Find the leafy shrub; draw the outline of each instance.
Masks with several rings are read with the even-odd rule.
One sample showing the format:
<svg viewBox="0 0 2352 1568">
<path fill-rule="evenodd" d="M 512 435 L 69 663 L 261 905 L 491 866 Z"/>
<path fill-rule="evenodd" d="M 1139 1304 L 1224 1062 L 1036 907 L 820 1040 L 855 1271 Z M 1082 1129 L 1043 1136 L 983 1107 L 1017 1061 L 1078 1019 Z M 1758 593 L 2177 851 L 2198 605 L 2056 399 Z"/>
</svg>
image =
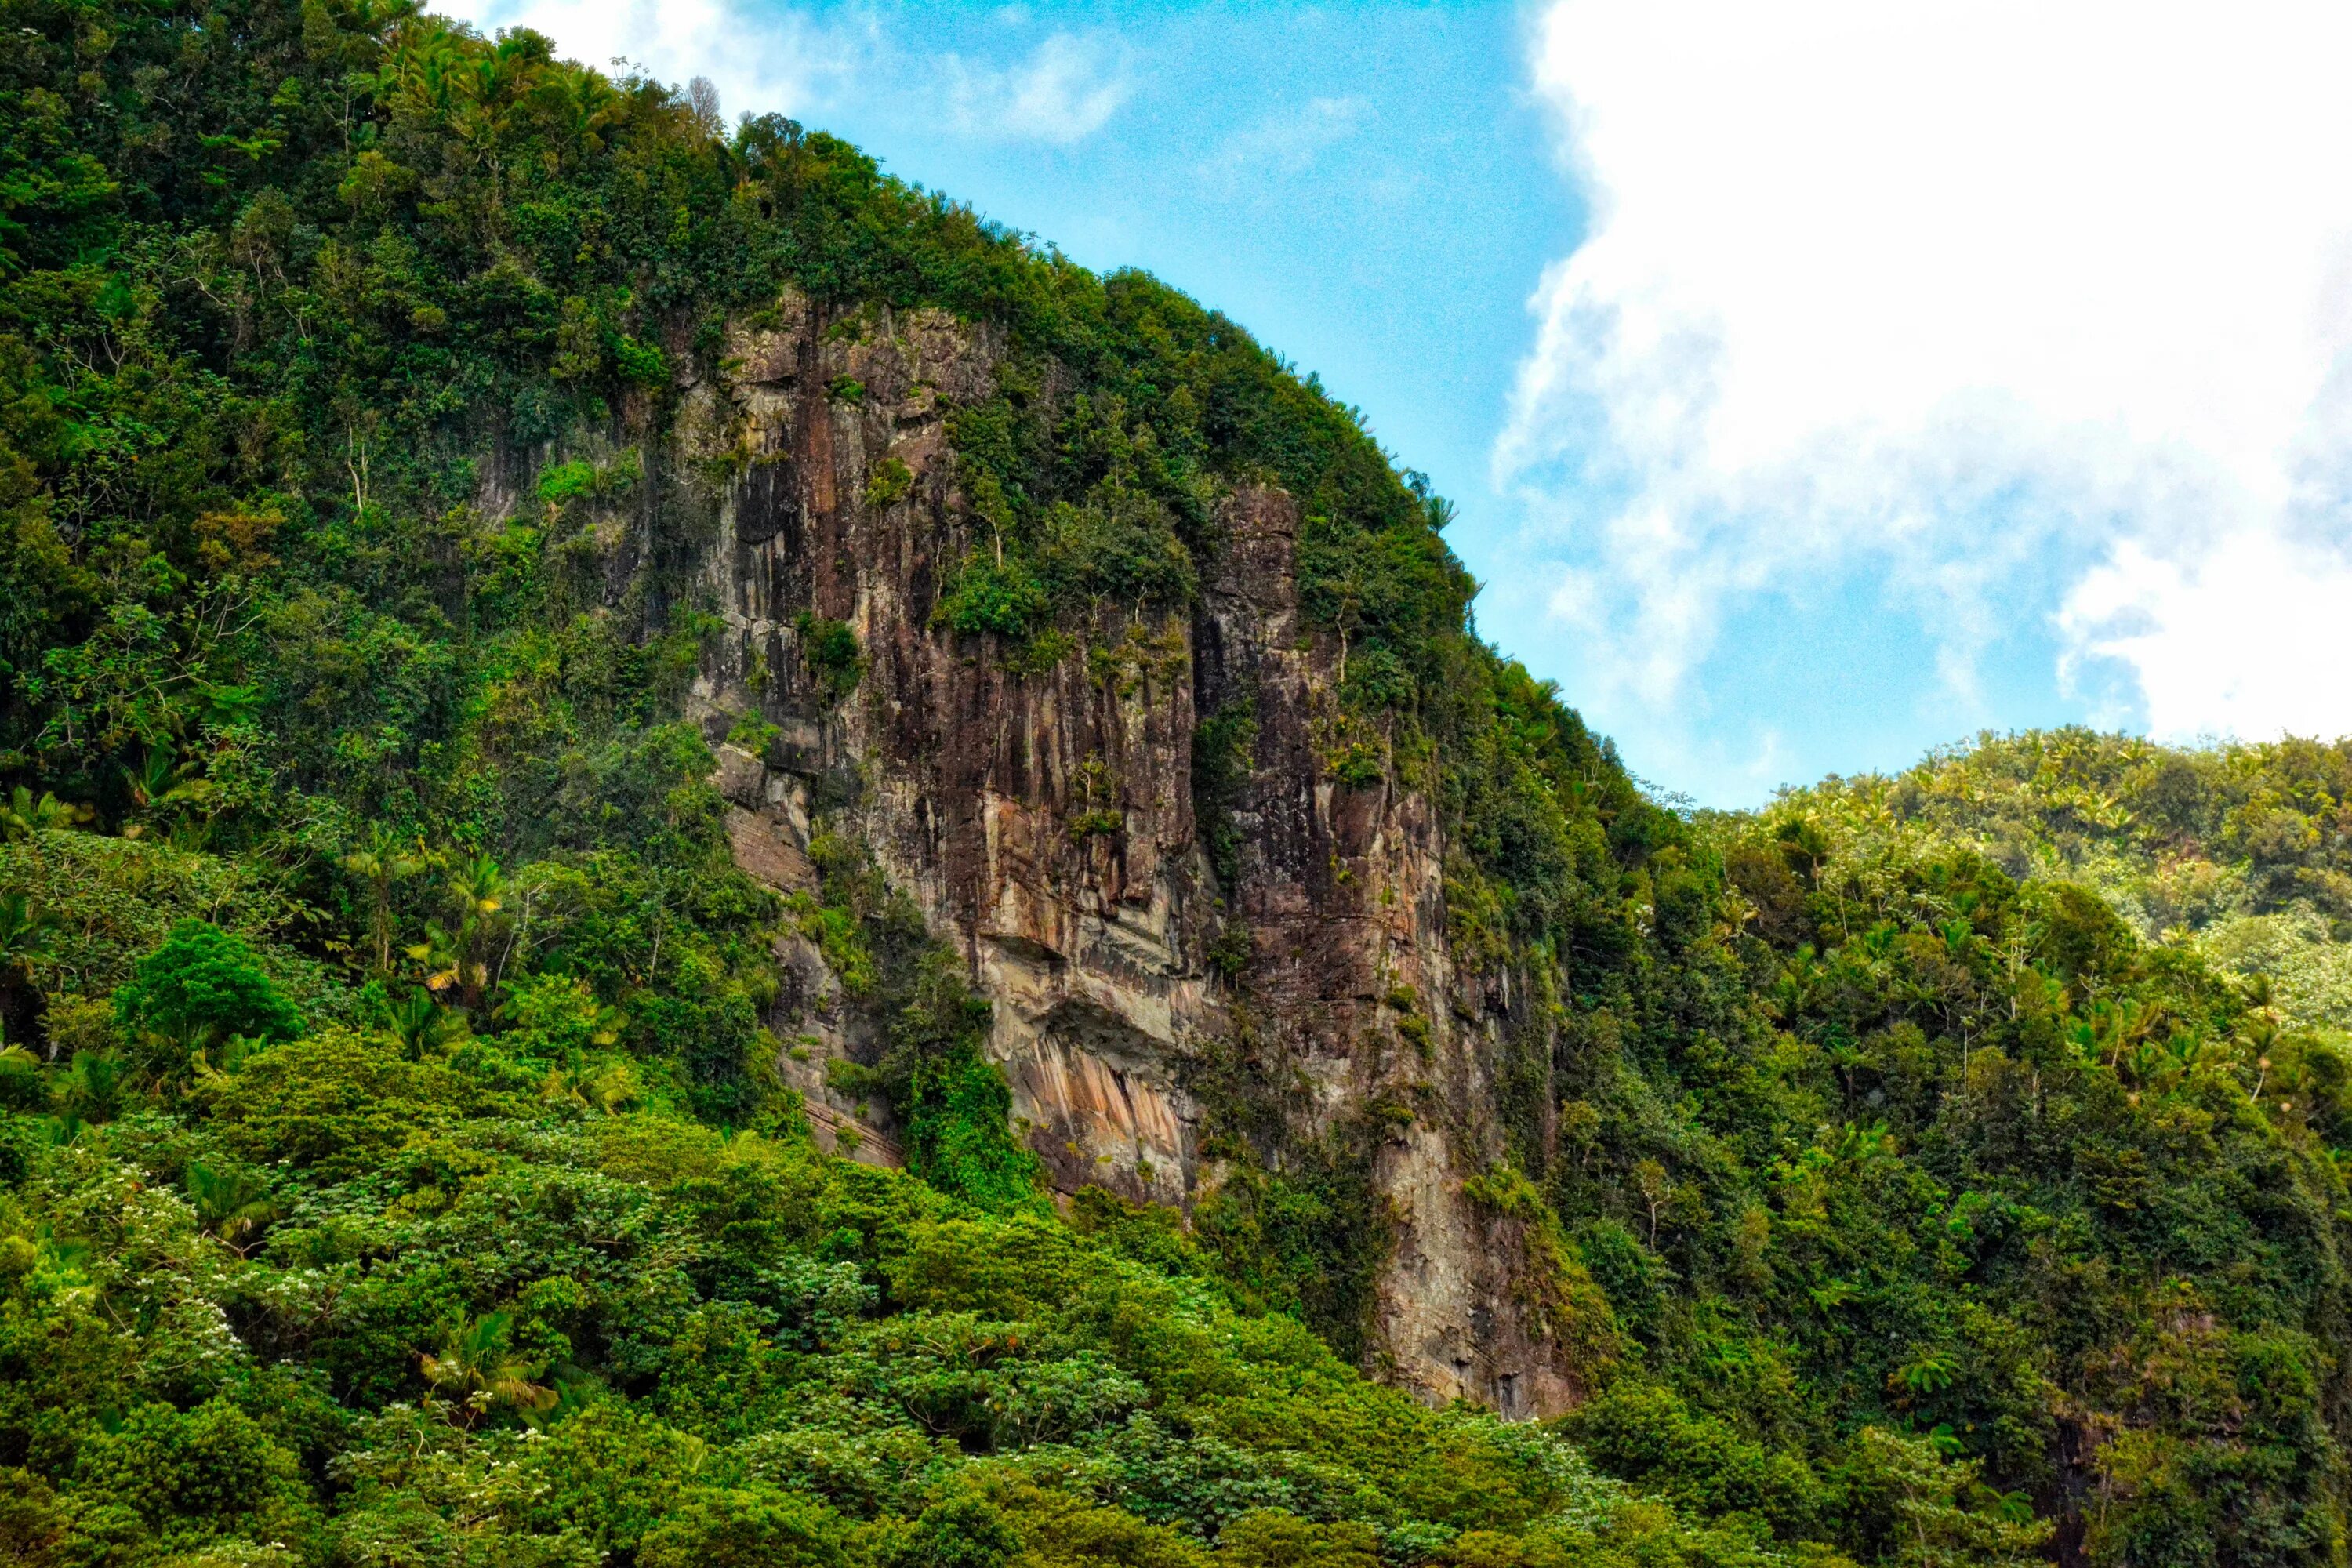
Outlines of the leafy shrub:
<svg viewBox="0 0 2352 1568">
<path fill-rule="evenodd" d="M 903 462 L 894 457 L 885 457 L 875 464 L 865 487 L 864 497 L 868 507 L 884 508 L 912 493 L 915 479 L 913 471 Z"/>
<path fill-rule="evenodd" d="M 603 464 L 581 458 L 551 465 L 541 470 L 535 489 L 540 500 L 556 508 L 582 497 L 608 498 L 626 491 L 644 478 L 641 459 L 635 447 L 625 448 Z"/>
<path fill-rule="evenodd" d="M 820 904 L 814 897 L 803 891 L 789 897 L 786 906 L 795 918 L 802 935 L 817 943 L 826 963 L 847 994 L 856 998 L 872 994 L 878 979 L 875 961 L 858 921 L 846 910 Z"/>
<path fill-rule="evenodd" d="M 1318 1525 L 1284 1511 L 1268 1510 L 1244 1513 L 1225 1526 L 1219 1538 L 1220 1560 L 1243 1568 L 1376 1568 L 1381 1561 L 1378 1536 L 1364 1525 L 1348 1522 Z"/>
<path fill-rule="evenodd" d="M 1041 623 L 1048 609 L 1045 589 L 1018 560 L 999 565 L 976 556 L 968 556 L 955 577 L 954 584 L 934 612 L 934 621 L 968 635 L 987 632 L 1012 638 L 1025 638 Z"/>
<path fill-rule="evenodd" d="M 1688 1412 L 1671 1391 L 1628 1377 L 1621 1378 L 1563 1420 L 1562 1426 L 1600 1467 L 1705 1516 L 1750 1512 L 1785 1535 L 1801 1535 L 1812 1524 L 1824 1501 L 1822 1486 L 1799 1460 L 1743 1438 L 1716 1420 Z"/>
<path fill-rule="evenodd" d="M 846 623 L 827 619 L 804 610 L 794 619 L 801 654 L 821 689 L 834 701 L 846 696 L 856 685 L 864 669 L 864 656 L 854 629 Z"/>
<path fill-rule="evenodd" d="M 355 1173 L 425 1130 L 467 1114 L 510 1109 L 515 1103 L 478 1079 L 437 1064 L 404 1061 L 392 1042 L 337 1030 L 257 1051 L 209 1089 L 212 1115 L 225 1144 L 244 1159 L 267 1166 L 282 1161 L 328 1173 Z"/>
<path fill-rule="evenodd" d="M 254 947 L 243 939 L 207 923 L 190 921 L 176 926 L 157 951 L 138 964 L 131 980 L 114 994 L 117 1022 L 124 1029 L 151 1032 L 187 1047 L 199 1047 L 237 1036 L 264 1040 L 288 1039 L 300 1031 L 303 1022 L 299 1010 L 279 990 L 262 967 Z"/>
<path fill-rule="evenodd" d="M 667 357 L 659 348 L 625 334 L 615 337 L 613 348 L 615 367 L 622 380 L 642 388 L 658 388 L 669 383 L 670 372 Z"/>
<path fill-rule="evenodd" d="M 1025 1208 L 1039 1203 L 1043 1166 L 1009 1130 L 1011 1101 L 1003 1073 L 981 1052 L 990 1005 L 970 994 L 944 954 L 926 959 L 911 996 L 891 1026 L 892 1048 L 883 1081 L 903 1131 L 909 1168 L 940 1188 L 990 1208 Z"/>
<path fill-rule="evenodd" d="M 769 746 L 783 732 L 780 727 L 769 721 L 754 709 L 739 715 L 729 729 L 725 742 L 757 756 L 765 756 Z"/>
<path fill-rule="evenodd" d="M 547 467 L 541 470 L 537 484 L 537 494 L 542 501 L 559 505 L 575 498 L 594 493 L 597 487 L 597 473 L 594 464 L 584 460 L 575 459 Z"/>
<path fill-rule="evenodd" d="M 968 1495 L 950 1498 L 929 1507 L 910 1526 L 886 1544 L 880 1560 L 890 1568 L 998 1568 L 1013 1560 L 1023 1541 L 1001 1510 L 982 1497 Z"/>
<path fill-rule="evenodd" d="M 310 1509 L 297 1457 L 274 1442 L 260 1425 L 226 1400 L 214 1399 L 185 1414 L 163 1404 L 146 1404 L 130 1413 L 115 1432 L 96 1434 L 82 1447 L 75 1471 L 78 1534 L 109 1534 L 116 1527 L 109 1513 L 122 1510 L 159 1538 L 194 1544 L 209 1537 L 299 1534 Z"/>
<path fill-rule="evenodd" d="M 756 1489 L 697 1488 L 684 1492 L 676 1509 L 644 1536 L 636 1561 L 646 1568 L 835 1568 L 849 1562 L 844 1528 L 823 1506 L 784 1492 Z"/>
</svg>

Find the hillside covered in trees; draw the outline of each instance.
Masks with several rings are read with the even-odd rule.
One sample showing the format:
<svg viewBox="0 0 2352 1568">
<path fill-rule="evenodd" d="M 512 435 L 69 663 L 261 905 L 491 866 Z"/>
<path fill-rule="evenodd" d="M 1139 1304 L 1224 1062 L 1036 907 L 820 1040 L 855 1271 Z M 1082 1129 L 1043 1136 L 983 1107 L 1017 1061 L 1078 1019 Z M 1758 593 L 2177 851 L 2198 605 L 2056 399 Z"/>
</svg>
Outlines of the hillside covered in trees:
<svg viewBox="0 0 2352 1568">
<path fill-rule="evenodd" d="M 2077 731 L 1983 739 L 1896 777 L 1832 780 L 1751 815 L 1681 814 L 1650 800 L 1553 689 L 1477 639 L 1443 499 L 1244 330 L 1139 274 L 1097 278 L 782 118 L 722 122 L 706 100 L 368 0 L 23 0 L 0 38 L 0 1559 L 47 1568 L 1134 1564 L 2326 1564 L 2346 1557 L 2352 746 L 2296 743 L 2184 751 Z M 1032 803 L 1091 923 L 1204 1025 L 1169 1047 L 1183 1182 L 1139 1153 L 1096 1184 L 1076 1141 L 1025 1125 L 1001 1051 L 1012 974 L 1086 968 L 1059 952 L 939 919 L 1011 775 L 1048 770 L 1003 739 L 1050 693 L 1105 716 Z M 1393 1282 L 1443 1252 L 1433 1214 L 1507 1265 L 1479 1321 L 1507 1315 L 1558 1394 L 1507 1413 L 1415 1396 Z M 963 818 L 843 737 L 938 752 L 906 715 L 935 687 L 975 732 Z M 896 550 L 885 595 L 812 540 L 853 514 Z M 754 542 L 789 591 L 748 637 L 730 574 Z M 1137 1049 L 1095 1003 L 1044 1016 L 1107 1051 Z M 887 806 L 943 866 L 873 832 Z M 1297 932 L 1337 954 L 1302 977 Z"/>
</svg>

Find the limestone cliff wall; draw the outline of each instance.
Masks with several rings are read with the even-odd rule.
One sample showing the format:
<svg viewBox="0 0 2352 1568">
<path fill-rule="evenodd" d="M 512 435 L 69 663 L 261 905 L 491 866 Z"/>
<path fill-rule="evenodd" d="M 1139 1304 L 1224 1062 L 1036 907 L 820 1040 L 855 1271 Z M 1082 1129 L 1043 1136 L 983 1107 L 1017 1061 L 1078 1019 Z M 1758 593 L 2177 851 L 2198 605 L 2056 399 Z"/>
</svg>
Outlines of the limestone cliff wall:
<svg viewBox="0 0 2352 1568">
<path fill-rule="evenodd" d="M 845 816 L 995 1004 L 992 1042 L 1028 1138 L 1064 1192 L 1095 1182 L 1136 1198 L 1191 1206 L 1223 1174 L 1202 1151 L 1194 1067 L 1245 1033 L 1251 1056 L 1281 1074 L 1284 1122 L 1304 1136 L 1381 1106 L 1373 1179 L 1393 1232 L 1374 1313 L 1374 1368 L 1433 1401 L 1465 1395 L 1517 1415 L 1562 1409 L 1580 1394 L 1570 1355 L 1549 1336 L 1517 1225 L 1466 1201 L 1462 1181 L 1494 1155 L 1492 1066 L 1508 1010 L 1493 984 L 1457 974 L 1445 943 L 1442 830 L 1427 800 L 1391 781 L 1350 788 L 1326 765 L 1340 650 L 1302 622 L 1294 565 L 1297 508 L 1278 491 L 1248 489 L 1228 498 L 1197 607 L 1187 616 L 1102 606 L 1067 659 L 1021 674 L 997 650 L 929 624 L 935 599 L 974 537 L 943 422 L 949 407 L 990 395 L 998 346 L 986 332 L 934 312 L 868 314 L 848 330 L 789 299 L 763 327 L 735 331 L 718 376 L 686 384 L 668 468 L 700 489 L 716 531 L 703 571 L 730 635 L 696 685 L 697 704 L 715 740 L 752 710 L 782 731 L 761 755 L 721 748 L 738 859 L 751 873 L 784 889 L 809 884 L 812 814 Z M 775 1028 L 820 1129 L 872 1160 L 895 1158 L 887 1121 L 826 1090 L 824 1060 L 874 1050 L 812 945 L 786 938 Z M 1250 766 L 1227 802 L 1239 846 L 1230 887 L 1213 869 L 1193 792 L 1197 721 L 1238 707 L 1255 720 Z M 855 691 L 835 699 L 800 657 L 803 612 L 851 625 L 866 660 Z M 1247 955 L 1211 962 L 1229 921 L 1248 931 Z M 915 476 L 907 494 L 871 485 L 886 458 Z"/>
</svg>

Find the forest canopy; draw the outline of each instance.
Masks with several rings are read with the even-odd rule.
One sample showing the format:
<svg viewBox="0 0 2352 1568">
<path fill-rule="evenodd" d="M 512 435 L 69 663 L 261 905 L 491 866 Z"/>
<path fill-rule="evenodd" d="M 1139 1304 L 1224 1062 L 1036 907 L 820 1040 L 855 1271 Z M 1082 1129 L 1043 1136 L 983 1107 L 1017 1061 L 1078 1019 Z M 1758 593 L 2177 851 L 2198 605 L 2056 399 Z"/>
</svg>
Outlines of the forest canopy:
<svg viewBox="0 0 2352 1568">
<path fill-rule="evenodd" d="M 1099 278 L 782 117 L 722 123 L 699 96 L 567 63 L 528 31 L 485 39 L 394 0 L 16 0 L 0 47 L 0 1558 L 45 1565 L 1307 1564 L 2337 1563 L 2345 1554 L 2347 1143 L 2352 1143 L 2352 747 L 2306 742 L 2183 751 L 2080 731 L 1982 738 L 1897 777 L 1832 780 L 1748 815 L 1683 814 L 1649 798 L 1555 690 L 1478 640 L 1444 503 L 1326 395 L 1231 321 L 1137 273 Z M 1004 334 L 1006 374 L 948 420 L 983 536 L 923 613 L 1019 669 L 1050 667 L 1087 605 L 1192 605 L 1222 497 L 1267 485 L 1296 498 L 1301 609 L 1344 653 L 1329 777 L 1401 780 L 1443 819 L 1448 942 L 1468 973 L 1506 977 L 1535 1020 L 1500 1079 L 1507 1153 L 1469 1195 L 1524 1224 L 1544 1288 L 1575 1292 L 1598 1373 L 1580 1407 L 1540 1425 L 1413 1404 L 1363 1357 L 1364 1268 L 1384 1233 L 1348 1156 L 1257 1171 L 1199 1224 L 1090 1188 L 1055 1202 L 1005 1126 L 1006 1085 L 976 1047 L 987 1007 L 854 843 L 815 841 L 821 891 L 787 900 L 735 867 L 709 736 L 681 715 L 713 621 L 695 585 L 702 540 L 651 501 L 679 380 L 789 290 L 840 311 L 930 307 Z M 907 1173 L 822 1153 L 763 1023 L 783 931 L 803 936 L 889 1031 L 869 1083 L 910 1130 Z M 1213 713 L 1194 739 L 1205 855 L 1233 855 L 1214 806 L 1249 750 L 1246 715 Z M 865 654 L 844 624 L 800 627 L 826 689 L 854 692 Z M 509 515 L 473 503 L 514 452 L 536 453 Z M 890 504 L 908 477 L 877 468 L 866 499 Z"/>
</svg>

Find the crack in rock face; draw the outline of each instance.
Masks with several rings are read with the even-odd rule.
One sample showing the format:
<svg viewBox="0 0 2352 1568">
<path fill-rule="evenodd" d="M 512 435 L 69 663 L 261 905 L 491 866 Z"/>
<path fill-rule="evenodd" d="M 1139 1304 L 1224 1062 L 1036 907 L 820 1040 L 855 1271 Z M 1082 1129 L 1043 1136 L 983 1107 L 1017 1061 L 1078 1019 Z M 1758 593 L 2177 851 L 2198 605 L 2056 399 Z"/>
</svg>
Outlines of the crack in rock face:
<svg viewBox="0 0 2352 1568">
<path fill-rule="evenodd" d="M 970 982 L 993 1006 L 988 1053 L 1004 1070 L 1018 1126 L 1062 1194 L 1090 1186 L 1190 1211 L 1231 1173 L 1204 1152 L 1193 1067 L 1239 1037 L 1297 1086 L 1278 1110 L 1286 1135 L 1312 1139 L 1393 1107 L 1368 1156 L 1374 1196 L 1392 1237 L 1373 1289 L 1368 1366 L 1433 1403 L 1469 1397 L 1513 1417 L 1553 1415 L 1582 1397 L 1578 1365 L 1547 1321 L 1519 1224 L 1479 1210 L 1462 1185 L 1500 1155 L 1493 1070 L 1513 1001 L 1459 977 L 1446 946 L 1442 834 L 1429 802 L 1389 778 L 1364 787 L 1339 783 L 1323 760 L 1344 651 L 1302 616 L 1295 563 L 1298 509 L 1279 490 L 1246 488 L 1225 496 L 1191 612 L 1097 604 L 1050 668 L 1014 670 L 993 639 L 933 626 L 931 612 L 958 563 L 988 537 L 960 488 L 946 415 L 992 395 L 1000 342 L 937 310 L 882 311 L 856 333 L 836 333 L 808 301 L 786 298 L 762 330 L 732 332 L 718 380 L 684 387 L 676 439 L 682 470 L 727 472 L 705 499 L 716 517 L 703 579 L 728 627 L 695 681 L 693 708 L 715 742 L 755 717 L 765 743 L 719 745 L 717 774 L 739 865 L 787 892 L 814 888 L 811 824 L 821 816 L 863 841 L 887 879 L 965 958 Z M 815 943 L 794 934 L 779 942 L 781 1072 L 806 1096 L 819 1139 L 869 1161 L 898 1158 L 887 1110 L 835 1090 L 825 1064 L 879 1055 Z M 1192 749 L 1202 716 L 1246 711 L 1255 738 L 1228 809 L 1235 849 L 1222 879 L 1202 840 Z M 819 622 L 846 626 L 862 657 L 853 690 L 826 689 L 802 644 Z M 1097 679 L 1087 648 L 1157 649 L 1133 680 Z M 1246 950 L 1215 949 L 1230 927 L 1246 933 Z"/>
</svg>

